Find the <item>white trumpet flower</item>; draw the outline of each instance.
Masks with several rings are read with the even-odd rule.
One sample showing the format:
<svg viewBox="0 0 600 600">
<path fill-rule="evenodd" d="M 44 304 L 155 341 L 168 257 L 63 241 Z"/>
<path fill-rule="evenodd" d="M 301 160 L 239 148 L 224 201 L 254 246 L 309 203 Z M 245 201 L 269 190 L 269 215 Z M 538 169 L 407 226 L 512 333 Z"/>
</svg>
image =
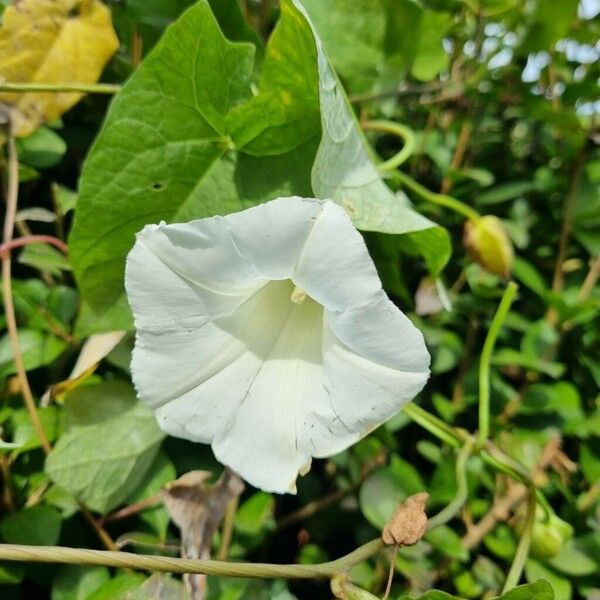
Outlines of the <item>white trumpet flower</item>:
<svg viewBox="0 0 600 600">
<path fill-rule="evenodd" d="M 140 399 L 154 410 L 160 427 L 173 436 L 211 444 L 216 457 L 258 488 L 279 493 L 295 492 L 296 477 L 309 470 L 312 457 L 325 457 L 344 450 L 393 415 L 422 389 L 428 379 L 430 358 L 420 332 L 386 296 L 363 239 L 343 209 L 333 202 L 294 197 L 278 199 L 237 213 L 178 224 L 147 225 L 140 233 L 127 259 L 125 284 L 137 331 L 131 371 Z"/>
</svg>

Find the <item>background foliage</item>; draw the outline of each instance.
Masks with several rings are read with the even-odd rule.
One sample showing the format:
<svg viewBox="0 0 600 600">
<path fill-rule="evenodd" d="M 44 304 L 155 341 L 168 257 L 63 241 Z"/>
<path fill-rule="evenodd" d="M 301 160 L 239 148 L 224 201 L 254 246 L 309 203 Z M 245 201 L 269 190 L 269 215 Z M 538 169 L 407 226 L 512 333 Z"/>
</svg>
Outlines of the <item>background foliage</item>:
<svg viewBox="0 0 600 600">
<path fill-rule="evenodd" d="M 453 197 L 480 214 L 500 217 L 515 249 L 512 276 L 520 288 L 493 353 L 491 440 L 508 455 L 524 464 L 556 513 L 556 519 L 536 522 L 523 580 L 549 582 L 509 593 L 506 598 L 596 598 L 600 596 L 600 330 L 598 326 L 600 254 L 600 154 L 598 150 L 598 2 L 566 0 L 303 0 L 309 22 L 296 2 L 216 0 L 194 4 L 186 0 L 108 1 L 120 46 L 103 73 L 103 82 L 126 85 L 110 104 L 107 95 L 89 94 L 74 108 L 17 140 L 20 185 L 18 234 L 49 234 L 69 241 L 68 259 L 48 244 L 30 245 L 13 253 L 13 290 L 21 350 L 52 452 L 46 457 L 23 404 L 8 334 L 0 338 L 2 516 L 0 538 L 7 543 L 103 547 L 85 515 L 124 549 L 178 555 L 178 534 L 162 505 L 142 503 L 175 478 L 195 468 L 221 472 L 209 448 L 162 436 L 151 415 L 137 403 L 127 370 L 133 337 L 105 333 L 130 328 L 130 314 L 122 294 L 123 261 L 136 231 L 149 222 L 182 220 L 237 210 L 285 194 L 332 197 L 346 207 L 365 236 L 388 293 L 424 332 L 433 360 L 432 379 L 417 402 L 449 425 L 471 431 L 477 429 L 478 371 L 483 342 L 507 282 L 474 259 L 463 243 L 465 215 L 438 195 Z M 299 483 L 296 498 L 246 490 L 236 514 L 230 558 L 255 561 L 315 563 L 334 558 L 377 536 L 399 500 L 422 490 L 430 492 L 429 514 L 442 510 L 457 495 L 456 451 L 401 413 L 348 451 L 316 465 Z M 499 596 L 524 526 L 525 488 L 493 470 L 476 454 L 466 464 L 467 503 L 455 517 L 397 556 L 393 599 L 437 588 L 462 599 Z M 145 583 L 146 575 L 102 567 L 0 564 L 1 598 L 103 599 L 124 598 Z M 209 598 L 330 598 L 328 583 L 222 579 L 211 581 Z M 352 569 L 353 583 L 380 596 L 386 586 L 388 557 L 383 554 Z M 380 174 L 376 166 L 402 149 L 402 140 L 373 124 L 382 118 L 411 128 L 412 153 L 400 168 Z M 86 340 L 95 357 L 75 378 L 71 371 Z M 113 513 L 132 504 L 143 510 Z M 449 598 L 433 591 L 423 598 Z M 62 81 L 87 81 L 75 74 Z"/>
</svg>

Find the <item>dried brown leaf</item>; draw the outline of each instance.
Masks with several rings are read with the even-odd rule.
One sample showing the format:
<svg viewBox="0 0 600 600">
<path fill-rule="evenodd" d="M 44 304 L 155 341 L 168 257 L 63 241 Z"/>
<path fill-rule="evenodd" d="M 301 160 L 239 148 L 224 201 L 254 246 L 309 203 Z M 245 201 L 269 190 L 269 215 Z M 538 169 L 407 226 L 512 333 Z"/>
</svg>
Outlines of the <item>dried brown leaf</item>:
<svg viewBox="0 0 600 600">
<path fill-rule="evenodd" d="M 408 546 L 416 544 L 425 534 L 427 526 L 427 517 L 425 511 L 425 506 L 430 494 L 422 492 L 409 497 L 397 507 L 393 515 L 384 528 L 382 534 L 382 540 L 388 545 Z"/>
<path fill-rule="evenodd" d="M 242 480 L 227 468 L 214 485 L 207 484 L 212 473 L 204 471 L 194 471 L 187 473 L 169 485 L 163 494 L 163 501 L 171 518 L 181 531 L 181 554 L 183 558 L 200 559 L 209 559 L 213 537 L 223 517 L 227 506 L 232 499 L 239 496 L 245 488 Z M 202 600 L 206 593 L 206 575 L 185 575 L 184 580 L 192 600 Z"/>
</svg>

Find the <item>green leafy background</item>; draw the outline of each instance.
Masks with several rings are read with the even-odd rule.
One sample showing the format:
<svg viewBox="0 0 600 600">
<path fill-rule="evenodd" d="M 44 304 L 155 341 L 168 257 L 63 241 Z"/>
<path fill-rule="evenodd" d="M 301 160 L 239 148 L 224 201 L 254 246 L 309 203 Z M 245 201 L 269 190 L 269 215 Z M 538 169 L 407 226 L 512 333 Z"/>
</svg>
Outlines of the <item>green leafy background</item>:
<svg viewBox="0 0 600 600">
<path fill-rule="evenodd" d="M 411 128 L 415 138 L 411 157 L 399 168 L 433 193 L 447 193 L 480 213 L 501 218 L 516 253 L 511 276 L 520 287 L 491 359 L 491 441 L 530 471 L 555 512 L 573 531 L 549 550 L 549 525 L 538 518 L 520 586 L 501 594 L 523 527 L 525 503 L 519 502 L 483 532 L 480 526 L 514 490 L 514 484 L 473 455 L 466 469 L 467 500 L 463 511 L 397 555 L 391 598 L 537 600 L 595 598 L 600 592 L 600 362 L 598 259 L 600 248 L 600 157 L 592 112 L 597 122 L 598 21 L 589 2 L 538 0 L 247 0 L 109 0 L 121 46 L 102 78 L 124 86 L 113 99 L 91 94 L 67 114 L 17 142 L 20 166 L 19 231 L 54 235 L 68 241 L 69 257 L 42 243 L 13 253 L 13 293 L 22 353 L 52 452 L 46 459 L 19 394 L 10 342 L 4 329 L 0 338 L 1 542 L 98 548 L 102 547 L 80 510 L 83 502 L 97 519 L 151 498 L 174 479 L 191 470 L 221 471 L 209 448 L 164 436 L 136 397 L 130 380 L 131 316 L 123 292 L 124 260 L 138 230 L 148 223 L 173 222 L 232 212 L 287 194 L 331 198 L 345 208 L 364 235 L 388 294 L 423 332 L 432 357 L 432 379 L 416 402 L 451 426 L 473 431 L 477 428 L 478 370 L 481 348 L 506 282 L 474 261 L 463 244 L 464 216 L 430 202 L 379 165 L 403 148 L 399 138 L 363 127 L 369 121 L 387 119 Z M 235 516 L 230 557 L 235 560 L 316 563 L 340 556 L 378 535 L 400 500 L 425 489 L 430 495 L 428 514 L 442 510 L 457 495 L 456 451 L 401 413 L 349 450 L 316 464 L 298 484 L 298 495 L 280 497 L 247 488 Z M 146 574 L 94 566 L 0 564 L 0 598 L 91 600 L 150 597 L 158 582 Z M 109 534 L 128 551 L 178 555 L 178 533 L 161 503 L 104 523 Z M 331 598 L 327 581 L 210 579 L 210 600 Z M 87 379 L 65 386 L 83 344 L 95 334 L 126 329 L 126 335 Z M 388 560 L 384 553 L 352 568 L 352 583 L 378 598 L 386 587 Z M 158 581 L 175 599 L 185 594 L 178 577 Z M 451 306 L 442 309 L 438 295 L 446 293 Z M 298 509 L 316 505 L 319 509 L 299 517 Z"/>
</svg>

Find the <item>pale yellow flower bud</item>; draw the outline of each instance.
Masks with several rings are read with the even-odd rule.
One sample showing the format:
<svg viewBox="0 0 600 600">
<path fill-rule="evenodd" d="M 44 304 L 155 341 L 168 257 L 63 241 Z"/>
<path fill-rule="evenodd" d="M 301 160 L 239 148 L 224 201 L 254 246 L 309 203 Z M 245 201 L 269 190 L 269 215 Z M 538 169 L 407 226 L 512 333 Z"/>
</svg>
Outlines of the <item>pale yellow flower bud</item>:
<svg viewBox="0 0 600 600">
<path fill-rule="evenodd" d="M 488 271 L 501 277 L 508 278 L 511 272 L 513 257 L 513 248 L 505 228 L 500 219 L 491 215 L 487 215 L 475 220 L 466 221 L 464 232 L 464 243 L 465 247 L 472 258 Z"/>
</svg>

